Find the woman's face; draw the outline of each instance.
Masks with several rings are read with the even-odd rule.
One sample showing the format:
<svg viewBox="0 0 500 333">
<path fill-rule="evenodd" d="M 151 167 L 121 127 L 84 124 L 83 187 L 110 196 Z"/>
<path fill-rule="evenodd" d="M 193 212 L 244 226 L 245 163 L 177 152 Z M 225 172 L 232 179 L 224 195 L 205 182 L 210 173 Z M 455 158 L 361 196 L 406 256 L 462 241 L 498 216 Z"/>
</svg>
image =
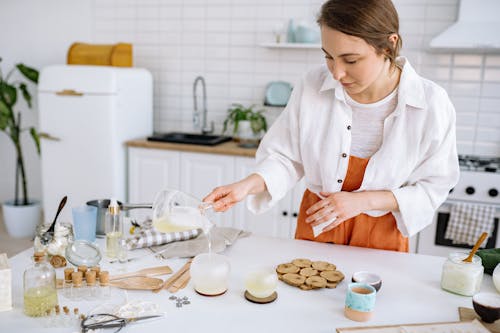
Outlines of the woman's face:
<svg viewBox="0 0 500 333">
<path fill-rule="evenodd" d="M 377 54 L 374 48 L 359 37 L 351 36 L 330 28 L 322 24 L 321 30 L 322 46 L 325 56 L 327 65 L 335 80 L 339 80 L 348 94 L 352 97 L 364 93 L 370 95 L 371 88 L 375 87 L 380 78 L 386 73 L 389 67 L 389 61 L 385 61 L 384 54 Z"/>
</svg>

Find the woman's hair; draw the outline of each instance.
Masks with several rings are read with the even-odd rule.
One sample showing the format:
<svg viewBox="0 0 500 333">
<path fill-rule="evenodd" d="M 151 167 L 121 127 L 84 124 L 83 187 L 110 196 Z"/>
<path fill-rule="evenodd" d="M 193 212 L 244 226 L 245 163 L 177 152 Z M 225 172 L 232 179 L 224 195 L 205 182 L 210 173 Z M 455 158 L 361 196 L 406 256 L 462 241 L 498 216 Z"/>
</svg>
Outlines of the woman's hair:
<svg viewBox="0 0 500 333">
<path fill-rule="evenodd" d="M 399 54 L 402 45 L 402 41 L 399 35 L 399 21 L 398 14 L 391 0 L 329 0 L 322 5 L 322 7 L 317 19 L 318 24 L 327 26 L 332 29 L 339 31 L 343 33 L 361 38 L 366 41 L 369 45 L 373 46 L 378 54 L 384 54 L 390 61 L 394 67 L 396 58 Z M 394 34 L 398 35 L 398 39 L 395 45 L 389 40 L 389 36 Z"/>
</svg>

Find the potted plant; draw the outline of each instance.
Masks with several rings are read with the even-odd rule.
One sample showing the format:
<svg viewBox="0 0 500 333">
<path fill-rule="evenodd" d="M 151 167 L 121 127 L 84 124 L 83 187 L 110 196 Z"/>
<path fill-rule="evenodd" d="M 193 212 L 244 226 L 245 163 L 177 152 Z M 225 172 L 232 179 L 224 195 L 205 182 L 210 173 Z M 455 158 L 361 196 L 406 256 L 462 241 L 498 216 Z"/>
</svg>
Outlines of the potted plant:
<svg viewBox="0 0 500 333">
<path fill-rule="evenodd" d="M 267 131 L 267 122 L 265 116 L 263 115 L 264 109 L 260 109 L 256 110 L 256 105 L 253 105 L 246 107 L 241 104 L 233 103 L 231 107 L 228 109 L 228 113 L 223 124 L 223 134 L 227 131 L 229 123 L 233 125 L 233 136 L 240 142 L 240 146 L 247 147 L 256 147 L 263 134 Z"/>
<path fill-rule="evenodd" d="M 35 232 L 36 226 L 40 218 L 40 203 L 32 200 L 28 196 L 26 175 L 21 138 L 21 134 L 26 131 L 29 131 L 39 154 L 40 152 L 40 145 L 38 133 L 34 127 L 24 128 L 21 126 L 22 122 L 21 111 L 16 107 L 21 95 L 30 109 L 32 105 L 32 98 L 28 88 L 28 81 L 38 84 L 38 71 L 21 63 L 19 63 L 5 75 L 0 69 L 0 130 L 4 132 L 10 139 L 14 145 L 16 156 L 15 168 L 16 172 L 15 181 L 15 192 L 14 199 L 3 203 L 3 214 L 7 232 L 13 237 L 32 237 Z M 23 75 L 14 77 L 17 72 Z M 21 183 L 21 194 L 19 190 L 19 183 Z"/>
</svg>

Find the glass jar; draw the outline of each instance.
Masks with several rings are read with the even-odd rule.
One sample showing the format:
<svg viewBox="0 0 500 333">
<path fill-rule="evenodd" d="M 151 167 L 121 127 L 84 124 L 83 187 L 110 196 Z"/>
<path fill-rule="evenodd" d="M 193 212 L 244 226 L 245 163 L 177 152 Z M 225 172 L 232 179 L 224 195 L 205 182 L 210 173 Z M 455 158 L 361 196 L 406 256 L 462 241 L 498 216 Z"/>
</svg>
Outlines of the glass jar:
<svg viewBox="0 0 500 333">
<path fill-rule="evenodd" d="M 43 244 L 40 240 L 42 235 L 47 231 L 50 226 L 49 224 L 39 224 L 36 229 L 36 234 L 34 242 L 34 248 L 36 252 L 44 252 L 50 255 L 57 255 L 64 256 L 66 248 L 69 244 L 73 242 L 74 238 L 73 229 L 72 224 L 64 222 L 59 222 L 55 224 L 54 231 L 54 235 L 52 240 L 47 244 Z"/>
<path fill-rule="evenodd" d="M 36 252 L 34 255 L 34 265 L 26 269 L 23 276 L 24 284 L 24 311 L 26 315 L 33 317 L 37 317 L 45 315 L 58 304 L 56 285 L 56 274 L 54 268 L 46 262 L 44 252 Z"/>
<path fill-rule="evenodd" d="M 482 265 L 482 261 L 480 257 L 475 255 L 472 260 L 472 262 L 466 262 L 462 261 L 468 256 L 468 253 L 462 252 L 452 252 L 443 265 L 441 281 L 441 285 L 442 289 L 461 295 L 468 296 L 472 296 L 480 290 L 484 269 Z"/>
</svg>

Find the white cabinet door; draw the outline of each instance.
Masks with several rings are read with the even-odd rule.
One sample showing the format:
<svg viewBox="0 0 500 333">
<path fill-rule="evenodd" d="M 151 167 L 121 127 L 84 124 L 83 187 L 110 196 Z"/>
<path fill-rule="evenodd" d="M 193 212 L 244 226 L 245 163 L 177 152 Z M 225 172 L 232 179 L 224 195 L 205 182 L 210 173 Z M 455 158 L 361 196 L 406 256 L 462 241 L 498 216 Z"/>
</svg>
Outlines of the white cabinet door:
<svg viewBox="0 0 500 333">
<path fill-rule="evenodd" d="M 129 196 L 128 201 L 131 203 L 152 203 L 157 193 L 163 189 L 169 188 L 176 189 L 180 188 L 179 174 L 180 170 L 180 152 L 176 151 L 131 147 L 129 150 Z M 135 209 L 130 211 L 130 216 L 141 221 L 151 216 L 152 210 Z"/>
<path fill-rule="evenodd" d="M 180 156 L 180 180 L 179 189 L 196 197 L 201 200 L 213 189 L 218 186 L 229 184 L 235 181 L 234 170 L 235 157 L 224 155 L 197 153 L 191 153 L 183 152 Z M 214 222 L 220 226 L 234 226 L 233 209 L 223 213 L 213 213 Z"/>
</svg>

